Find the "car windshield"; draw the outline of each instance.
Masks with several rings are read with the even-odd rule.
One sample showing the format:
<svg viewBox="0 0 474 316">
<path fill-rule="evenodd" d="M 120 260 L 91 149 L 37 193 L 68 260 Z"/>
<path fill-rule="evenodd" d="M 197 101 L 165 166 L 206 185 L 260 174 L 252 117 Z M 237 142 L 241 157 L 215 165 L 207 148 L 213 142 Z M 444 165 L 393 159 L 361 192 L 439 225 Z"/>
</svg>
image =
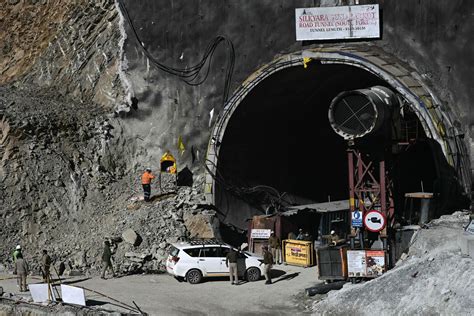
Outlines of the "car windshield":
<svg viewBox="0 0 474 316">
<path fill-rule="evenodd" d="M 170 255 L 173 256 L 177 256 L 179 252 L 179 248 L 178 250 L 177 248 L 172 246 L 170 250 Z"/>
</svg>

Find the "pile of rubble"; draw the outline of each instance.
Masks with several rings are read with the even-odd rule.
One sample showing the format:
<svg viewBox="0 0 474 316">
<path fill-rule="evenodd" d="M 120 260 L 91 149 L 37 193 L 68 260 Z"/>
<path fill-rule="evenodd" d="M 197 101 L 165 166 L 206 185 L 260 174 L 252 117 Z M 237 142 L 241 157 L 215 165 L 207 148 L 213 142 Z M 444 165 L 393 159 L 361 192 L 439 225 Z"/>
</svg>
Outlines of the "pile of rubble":
<svg viewBox="0 0 474 316">
<path fill-rule="evenodd" d="M 343 315 L 354 314 L 358 315 L 391 314 L 411 315 L 416 314 L 435 314 L 466 315 L 471 314 L 474 309 L 474 302 L 471 297 L 474 290 L 474 268 L 473 259 L 462 254 L 457 240 L 462 235 L 464 226 L 469 222 L 469 216 L 467 212 L 457 212 L 432 221 L 425 228 L 420 230 L 413 236 L 408 255 L 398 262 L 395 268 L 375 279 L 364 283 L 356 284 L 347 283 L 340 291 L 330 291 L 326 297 L 318 297 L 312 307 L 313 313 L 319 315 Z"/>
<path fill-rule="evenodd" d="M 203 197 L 196 188 L 182 187 L 177 187 L 175 192 L 158 194 L 152 202 L 135 201 L 128 205 L 126 210 L 118 220 L 117 231 L 122 234 L 106 237 L 116 245 L 116 253 L 114 257 L 116 268 L 122 273 L 151 272 L 165 271 L 165 261 L 167 260 L 171 243 L 197 238 L 217 238 L 218 224 L 215 213 L 205 202 Z M 201 185 L 203 181 L 197 181 L 197 186 Z"/>
<path fill-rule="evenodd" d="M 3 223 L 0 227 L 0 233 L 3 237 L 0 247 L 0 270 L 12 270 L 11 253 L 17 244 L 21 244 L 26 258 L 35 273 L 39 273 L 39 265 L 42 249 L 47 249 L 55 262 L 55 268 L 64 261 L 68 273 L 94 273 L 99 269 L 104 240 L 109 239 L 114 243 L 116 253 L 114 257 L 116 268 L 123 273 L 161 271 L 170 243 L 195 237 L 215 237 L 216 222 L 213 211 L 204 201 L 201 191 L 203 187 L 203 176 L 194 176 L 193 187 L 177 187 L 175 176 L 169 177 L 163 176 L 161 186 L 156 180 L 152 187 L 153 198 L 151 202 L 141 201 L 141 187 L 138 181 L 143 167 L 140 163 L 134 146 L 135 140 L 128 139 L 122 133 L 120 121 L 103 113 L 102 108 L 41 94 L 41 91 L 28 91 L 2 87 L 0 91 L 0 216 Z"/>
<path fill-rule="evenodd" d="M 89 238 L 84 240 L 77 250 L 66 247 L 60 255 L 60 261 L 66 262 L 66 275 L 97 273 L 102 266 L 101 257 L 103 246 L 103 241 L 109 240 L 112 246 L 114 269 L 120 274 L 145 273 L 155 273 L 165 271 L 165 262 L 168 256 L 171 243 L 197 238 L 218 238 L 218 223 L 214 211 L 205 203 L 202 195 L 197 189 L 202 183 L 203 177 L 198 177 L 194 188 L 186 187 L 176 187 L 176 191 L 166 192 L 159 192 L 154 195 L 151 202 L 146 202 L 135 196 L 130 199 L 127 206 L 111 215 L 108 220 L 114 223 L 108 232 L 100 232 L 100 225 L 88 232 Z"/>
</svg>

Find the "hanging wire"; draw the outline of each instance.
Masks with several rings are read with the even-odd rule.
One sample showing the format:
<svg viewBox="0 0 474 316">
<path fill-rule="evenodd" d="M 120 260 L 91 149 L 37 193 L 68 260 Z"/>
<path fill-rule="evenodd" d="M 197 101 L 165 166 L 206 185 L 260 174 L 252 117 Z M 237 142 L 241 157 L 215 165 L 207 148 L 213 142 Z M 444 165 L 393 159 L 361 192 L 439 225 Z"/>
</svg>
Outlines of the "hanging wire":
<svg viewBox="0 0 474 316">
<path fill-rule="evenodd" d="M 169 74 L 176 76 L 190 86 L 196 86 L 202 84 L 208 77 L 210 70 L 212 58 L 216 49 L 220 43 L 225 43 L 228 48 L 229 57 L 227 67 L 224 84 L 224 90 L 223 101 L 224 105 L 228 99 L 230 87 L 235 61 L 235 50 L 232 42 L 224 36 L 220 35 L 208 44 L 201 60 L 197 64 L 183 69 L 170 67 L 160 62 L 150 53 L 141 40 L 131 19 L 129 13 L 122 0 L 118 2 L 121 10 L 130 27 L 139 46 L 151 63 L 153 65 L 159 69 Z M 200 76 L 200 75 L 204 68 L 204 74 Z"/>
<path fill-rule="evenodd" d="M 267 185 L 258 185 L 250 187 L 243 185 L 235 185 L 228 182 L 219 171 L 213 162 L 206 158 L 206 164 L 204 164 L 207 171 L 218 185 L 227 192 L 253 206 L 257 208 L 263 207 L 264 204 L 273 208 L 277 212 L 283 211 L 287 207 L 294 204 L 292 202 L 284 198 L 287 193 L 285 192 L 281 193 L 276 189 Z M 211 164 L 217 172 L 213 173 L 207 163 Z"/>
</svg>

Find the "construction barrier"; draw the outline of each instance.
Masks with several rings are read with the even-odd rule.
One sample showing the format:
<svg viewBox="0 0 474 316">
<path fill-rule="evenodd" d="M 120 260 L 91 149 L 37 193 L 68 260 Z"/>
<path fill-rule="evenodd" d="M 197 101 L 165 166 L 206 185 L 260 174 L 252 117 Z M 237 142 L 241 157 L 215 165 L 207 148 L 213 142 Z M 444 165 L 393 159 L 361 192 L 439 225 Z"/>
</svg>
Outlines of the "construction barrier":
<svg viewBox="0 0 474 316">
<path fill-rule="evenodd" d="M 330 246 L 318 248 L 316 250 L 316 255 L 318 270 L 318 280 L 346 280 L 348 271 L 347 262 L 347 254 L 346 256 L 347 248 L 346 244 L 341 246 Z"/>
<path fill-rule="evenodd" d="M 290 239 L 288 240 L 283 240 L 283 256 L 287 264 L 308 267 L 315 265 L 314 254 L 314 246 L 312 241 L 308 241 L 294 240 Z"/>
</svg>

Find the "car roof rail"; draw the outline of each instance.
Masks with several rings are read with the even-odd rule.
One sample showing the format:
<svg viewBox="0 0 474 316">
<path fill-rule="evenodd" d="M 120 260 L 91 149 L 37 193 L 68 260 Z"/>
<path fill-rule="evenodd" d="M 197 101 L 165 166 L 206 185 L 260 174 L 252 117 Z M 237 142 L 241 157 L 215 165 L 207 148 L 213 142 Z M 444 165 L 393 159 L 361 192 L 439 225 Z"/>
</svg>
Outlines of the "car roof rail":
<svg viewBox="0 0 474 316">
<path fill-rule="evenodd" d="M 212 245 L 221 245 L 225 244 L 223 242 L 218 240 L 219 239 L 212 238 L 208 238 L 210 239 L 192 239 L 187 242 L 191 245 L 207 245 L 205 244 Z"/>
</svg>

